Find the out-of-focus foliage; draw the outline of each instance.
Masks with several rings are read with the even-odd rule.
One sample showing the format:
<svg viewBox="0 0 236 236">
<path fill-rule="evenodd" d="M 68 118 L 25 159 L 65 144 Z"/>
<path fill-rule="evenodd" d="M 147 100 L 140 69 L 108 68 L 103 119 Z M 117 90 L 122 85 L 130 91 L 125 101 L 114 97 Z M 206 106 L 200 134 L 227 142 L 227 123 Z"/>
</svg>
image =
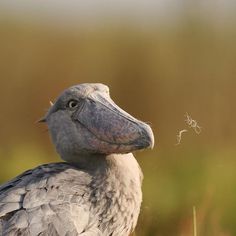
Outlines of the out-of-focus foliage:
<svg viewBox="0 0 236 236">
<path fill-rule="evenodd" d="M 27 169 L 43 163 L 59 160 L 49 140 L 47 128 L 34 122 L 47 111 L 49 100 L 53 100 L 64 89 L 74 84 L 85 82 L 101 82 L 109 85 L 113 99 L 123 108 L 135 116 L 150 123 L 155 133 L 156 141 L 155 149 L 136 154 L 145 176 L 143 188 L 144 198 L 136 236 L 149 236 L 192 235 L 192 208 L 195 204 L 197 211 L 197 223 L 199 235 L 220 236 L 236 235 L 235 215 L 236 209 L 236 173 L 235 169 L 236 159 L 235 141 L 236 125 L 235 93 L 236 83 L 236 27 L 214 27 L 205 20 L 197 20 L 187 15 L 182 21 L 168 27 L 162 26 L 154 26 L 147 29 L 138 29 L 128 24 L 104 25 L 103 27 L 90 29 L 83 28 L 72 31 L 68 31 L 31 23 L 25 24 L 14 19 L 4 18 L 0 21 L 0 105 L 1 109 L 0 116 L 0 182 L 5 181 Z M 187 128 L 183 117 L 187 111 L 202 126 L 202 132 L 198 136 L 192 129 L 183 134 L 181 144 L 176 146 L 176 136 L 180 130 Z"/>
</svg>

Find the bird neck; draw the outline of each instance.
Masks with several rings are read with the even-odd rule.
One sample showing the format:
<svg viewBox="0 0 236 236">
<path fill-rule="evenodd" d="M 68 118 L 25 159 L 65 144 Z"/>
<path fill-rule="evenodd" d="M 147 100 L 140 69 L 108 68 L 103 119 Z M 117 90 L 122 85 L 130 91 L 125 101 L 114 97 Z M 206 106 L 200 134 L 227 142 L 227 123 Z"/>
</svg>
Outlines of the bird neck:
<svg viewBox="0 0 236 236">
<path fill-rule="evenodd" d="M 85 169 L 89 171 L 93 171 L 93 173 L 101 174 L 105 175 L 111 173 L 109 172 L 123 174 L 126 176 L 126 179 L 130 174 L 133 178 L 133 176 L 140 175 L 142 176 L 140 167 L 139 166 L 137 162 L 132 153 L 129 153 L 125 154 L 112 154 L 108 155 L 102 154 L 78 154 L 74 156 L 68 156 L 61 159 L 63 159 L 67 162 L 76 166 L 81 169 Z"/>
<path fill-rule="evenodd" d="M 92 191 L 92 196 L 96 196 L 95 202 L 94 204 L 95 212 L 99 212 L 101 223 L 101 227 L 107 230 L 107 232 L 113 232 L 115 227 L 116 229 L 113 235 L 128 235 L 136 226 L 141 204 L 142 198 L 141 186 L 142 182 L 142 172 L 136 160 L 130 152 L 129 154 L 115 154 L 106 156 L 106 169 L 98 169 L 91 183 Z M 111 219 L 105 221 L 102 219 Z M 112 202 L 112 207 L 110 207 Z M 120 219 L 118 220 L 113 219 Z"/>
<path fill-rule="evenodd" d="M 141 184 L 143 176 L 142 177 L 142 173 L 138 163 L 131 152 L 127 154 L 113 154 L 106 157 L 106 158 L 108 165 L 108 170 L 112 172 L 113 173 L 111 174 L 116 173 L 118 178 L 121 180 L 133 181 Z"/>
<path fill-rule="evenodd" d="M 77 168 L 85 170 L 86 172 L 90 172 L 93 176 L 99 176 L 99 178 L 109 178 L 109 176 L 114 176 L 114 174 L 121 180 L 127 181 L 131 180 L 137 182 L 135 183 L 140 183 L 142 180 L 142 173 L 140 168 L 137 162 L 132 153 L 122 154 L 112 154 L 108 155 L 100 154 L 84 154 L 80 153 L 82 154 L 77 154 L 73 156 L 62 157 L 65 161 L 77 167 Z"/>
<path fill-rule="evenodd" d="M 92 177 L 89 185 L 91 189 L 90 199 L 93 205 L 92 211 L 93 211 L 95 215 L 99 215 L 100 228 L 104 228 L 106 232 L 113 232 L 116 228 L 115 235 L 128 235 L 136 226 L 141 204 L 142 198 L 141 185 L 143 176 L 140 167 L 131 152 L 127 154 L 95 155 L 91 155 L 87 156 L 85 155 L 77 157 L 75 165 L 86 172 Z M 118 221 L 113 219 L 121 219 Z M 110 233 L 103 235 L 111 235 Z M 110 219 L 105 221 L 104 219 Z"/>
</svg>

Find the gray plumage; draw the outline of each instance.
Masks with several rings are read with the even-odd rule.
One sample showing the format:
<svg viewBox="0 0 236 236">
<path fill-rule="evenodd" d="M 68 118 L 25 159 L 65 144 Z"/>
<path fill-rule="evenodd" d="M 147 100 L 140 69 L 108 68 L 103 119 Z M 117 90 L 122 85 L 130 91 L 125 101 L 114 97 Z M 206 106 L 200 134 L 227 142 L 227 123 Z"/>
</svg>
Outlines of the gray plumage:
<svg viewBox="0 0 236 236">
<path fill-rule="evenodd" d="M 43 119 L 48 125 L 52 140 L 56 147 L 57 151 L 66 162 L 46 164 L 25 172 L 9 182 L 0 187 L 0 235 L 14 236 L 19 235 L 33 235 L 72 236 L 76 235 L 87 236 L 127 236 L 135 229 L 142 199 L 141 187 L 142 179 L 142 174 L 138 163 L 130 152 L 153 146 L 154 140 L 152 132 L 149 126 L 126 113 L 111 100 L 107 86 L 100 84 L 81 84 L 67 89 L 62 93 Z"/>
</svg>

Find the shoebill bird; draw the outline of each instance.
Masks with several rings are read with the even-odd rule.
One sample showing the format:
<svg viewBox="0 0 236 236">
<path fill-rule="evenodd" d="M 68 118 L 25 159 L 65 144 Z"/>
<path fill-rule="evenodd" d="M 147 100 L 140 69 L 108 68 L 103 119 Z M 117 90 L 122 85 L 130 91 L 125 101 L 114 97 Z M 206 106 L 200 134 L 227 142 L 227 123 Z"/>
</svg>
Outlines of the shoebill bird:
<svg viewBox="0 0 236 236">
<path fill-rule="evenodd" d="M 65 162 L 45 164 L 27 171 L 0 187 L 0 235 L 13 236 L 34 236 L 38 235 L 43 236 L 73 236 L 77 235 L 84 236 L 127 236 L 132 233 L 136 225 L 142 199 L 141 185 L 142 181 L 142 173 L 138 164 L 131 152 L 137 150 L 154 146 L 154 138 L 151 128 L 145 123 L 136 119 L 121 109 L 111 100 L 108 87 L 102 84 L 81 84 L 69 88 L 62 93 L 51 107 L 41 122 L 46 122 L 53 142 L 58 153 Z"/>
</svg>

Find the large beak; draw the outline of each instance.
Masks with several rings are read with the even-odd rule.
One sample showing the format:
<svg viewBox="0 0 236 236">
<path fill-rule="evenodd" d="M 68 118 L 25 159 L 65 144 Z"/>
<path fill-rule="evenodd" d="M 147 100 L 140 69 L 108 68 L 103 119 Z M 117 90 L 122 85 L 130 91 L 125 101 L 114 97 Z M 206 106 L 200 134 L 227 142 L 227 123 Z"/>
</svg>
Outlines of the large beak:
<svg viewBox="0 0 236 236">
<path fill-rule="evenodd" d="M 74 114 L 74 119 L 78 121 L 93 134 L 96 138 L 104 143 L 110 144 L 109 145 L 110 150 L 106 150 L 105 152 L 113 152 L 122 153 L 150 147 L 153 148 L 154 144 L 154 138 L 153 133 L 149 125 L 143 122 L 136 119 L 124 111 L 113 102 L 108 95 L 104 96 L 100 93 L 92 93 L 89 97 L 85 98 L 83 104 L 77 113 Z"/>
</svg>

